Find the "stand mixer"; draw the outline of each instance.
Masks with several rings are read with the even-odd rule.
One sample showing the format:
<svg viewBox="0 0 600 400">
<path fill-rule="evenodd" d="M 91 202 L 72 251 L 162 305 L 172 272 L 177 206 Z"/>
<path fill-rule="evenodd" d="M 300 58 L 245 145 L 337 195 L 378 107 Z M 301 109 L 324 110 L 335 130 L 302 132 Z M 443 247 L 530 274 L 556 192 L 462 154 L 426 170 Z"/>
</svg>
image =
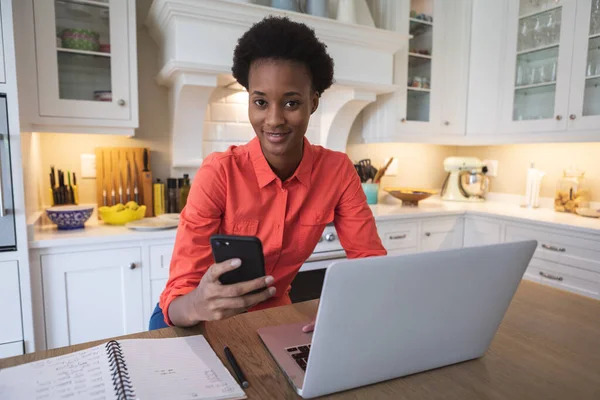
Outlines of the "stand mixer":
<svg viewBox="0 0 600 400">
<path fill-rule="evenodd" d="M 478 202 L 484 202 L 487 194 L 489 186 L 489 178 L 485 175 L 487 172 L 487 167 L 478 158 L 472 157 L 449 157 L 444 160 L 444 169 L 448 174 L 443 184 L 441 195 L 442 200 L 451 201 Z"/>
</svg>

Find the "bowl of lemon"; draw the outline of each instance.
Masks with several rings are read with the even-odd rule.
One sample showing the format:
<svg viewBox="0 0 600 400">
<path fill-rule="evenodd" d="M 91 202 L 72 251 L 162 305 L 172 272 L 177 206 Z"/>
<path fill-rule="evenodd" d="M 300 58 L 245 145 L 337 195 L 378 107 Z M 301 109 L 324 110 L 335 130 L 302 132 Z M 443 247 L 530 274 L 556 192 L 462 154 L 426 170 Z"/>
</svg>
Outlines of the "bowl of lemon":
<svg viewBox="0 0 600 400">
<path fill-rule="evenodd" d="M 131 201 L 125 204 L 120 203 L 110 207 L 105 206 L 98 208 L 98 212 L 103 222 L 112 225 L 124 225 L 130 222 L 144 218 L 146 210 L 146 205 L 138 205 L 135 201 Z"/>
</svg>

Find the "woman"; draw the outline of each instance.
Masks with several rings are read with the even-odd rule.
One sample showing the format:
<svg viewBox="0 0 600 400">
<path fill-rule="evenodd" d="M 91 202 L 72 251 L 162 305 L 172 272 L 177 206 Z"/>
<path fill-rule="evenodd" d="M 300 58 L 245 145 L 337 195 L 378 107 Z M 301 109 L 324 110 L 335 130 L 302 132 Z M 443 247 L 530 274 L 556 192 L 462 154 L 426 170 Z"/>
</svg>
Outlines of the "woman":
<svg viewBox="0 0 600 400">
<path fill-rule="evenodd" d="M 320 95 L 333 83 L 333 61 L 312 30 L 305 25 L 282 18 L 269 17 L 256 24 L 241 37 L 234 52 L 233 75 L 249 92 L 248 116 L 257 137 L 244 146 L 231 146 L 226 152 L 209 154 L 196 174 L 185 208 L 182 212 L 170 269 L 169 280 L 150 322 L 150 330 L 170 325 L 191 326 L 203 321 L 223 319 L 246 311 L 291 304 L 288 294 L 292 281 L 303 263 L 312 253 L 327 223 L 334 222 L 340 240 L 349 258 L 385 255 L 373 218 L 352 163 L 345 154 L 311 145 L 305 137 L 310 116 L 318 109 Z M 256 236 L 262 241 L 267 276 L 250 281 L 231 285 L 222 285 L 217 278 L 225 272 L 240 267 L 240 260 L 235 259 L 214 265 L 209 240 L 210 236 L 217 233 Z M 305 332 L 313 329 L 311 324 L 305 327 Z M 248 294 L 257 289 L 264 289 L 254 294 Z"/>
</svg>

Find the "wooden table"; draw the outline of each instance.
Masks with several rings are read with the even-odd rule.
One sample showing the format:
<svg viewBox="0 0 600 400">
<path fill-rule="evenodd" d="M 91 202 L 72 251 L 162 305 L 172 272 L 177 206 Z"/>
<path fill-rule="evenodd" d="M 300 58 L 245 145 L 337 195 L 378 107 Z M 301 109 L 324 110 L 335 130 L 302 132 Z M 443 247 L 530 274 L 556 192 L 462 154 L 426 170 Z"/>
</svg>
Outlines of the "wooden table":
<svg viewBox="0 0 600 400">
<path fill-rule="evenodd" d="M 329 396 L 329 398 L 366 399 L 543 399 L 600 399 L 600 302 L 523 280 L 488 351 L 482 358 Z M 223 346 L 229 345 L 250 382 L 250 387 L 246 392 L 249 399 L 294 399 L 298 397 L 259 339 L 256 330 L 264 326 L 298 322 L 311 319 L 319 303 L 312 301 L 243 315 L 223 321 L 213 322 L 191 329 L 171 328 L 125 336 L 121 338 L 160 338 L 204 334 L 226 367 L 230 368 L 224 357 Z M 106 342 L 103 340 L 0 360 L 0 368 L 7 367 L 72 352 Z"/>
</svg>

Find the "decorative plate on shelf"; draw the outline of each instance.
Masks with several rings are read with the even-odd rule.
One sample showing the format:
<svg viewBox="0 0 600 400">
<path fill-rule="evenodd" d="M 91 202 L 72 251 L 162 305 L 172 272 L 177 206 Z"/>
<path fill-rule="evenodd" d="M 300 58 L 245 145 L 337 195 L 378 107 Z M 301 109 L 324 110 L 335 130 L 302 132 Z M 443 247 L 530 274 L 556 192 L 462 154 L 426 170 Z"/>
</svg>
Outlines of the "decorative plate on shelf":
<svg viewBox="0 0 600 400">
<path fill-rule="evenodd" d="M 153 218 L 146 218 L 131 222 L 127 223 L 125 226 L 130 229 L 140 231 L 157 231 L 177 228 L 178 224 L 178 221 L 169 220 L 162 218 L 155 217 Z"/>
</svg>

